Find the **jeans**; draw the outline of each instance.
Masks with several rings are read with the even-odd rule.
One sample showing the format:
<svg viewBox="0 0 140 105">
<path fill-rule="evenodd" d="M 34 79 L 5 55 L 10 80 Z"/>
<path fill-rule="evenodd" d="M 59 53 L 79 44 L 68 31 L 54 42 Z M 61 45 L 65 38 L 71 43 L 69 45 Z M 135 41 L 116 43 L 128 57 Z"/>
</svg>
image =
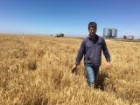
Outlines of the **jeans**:
<svg viewBox="0 0 140 105">
<path fill-rule="evenodd" d="M 95 66 L 92 64 L 86 64 L 85 66 L 85 70 L 86 74 L 87 82 L 89 86 L 94 85 L 98 75 L 99 70 L 99 66 Z"/>
</svg>

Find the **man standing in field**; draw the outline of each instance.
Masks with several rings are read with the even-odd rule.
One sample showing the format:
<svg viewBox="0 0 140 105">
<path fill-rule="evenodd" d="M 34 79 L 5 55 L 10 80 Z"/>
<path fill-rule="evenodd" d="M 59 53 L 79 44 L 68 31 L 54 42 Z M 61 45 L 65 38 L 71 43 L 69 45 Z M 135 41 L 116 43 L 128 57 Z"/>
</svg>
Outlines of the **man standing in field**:
<svg viewBox="0 0 140 105">
<path fill-rule="evenodd" d="M 84 39 L 81 44 L 78 54 L 76 58 L 76 61 L 73 67 L 72 68 L 72 72 L 74 72 L 77 68 L 77 67 L 80 63 L 83 56 L 84 54 L 84 61 L 85 69 L 87 76 L 87 82 L 89 85 L 90 86 L 94 86 L 95 82 L 95 81 L 97 78 L 99 70 L 99 68 L 101 65 L 101 53 L 103 50 L 103 53 L 108 63 L 107 62 L 107 67 L 110 68 L 111 66 L 110 60 L 111 61 L 109 52 L 105 41 L 104 38 L 100 37 L 101 36 L 96 35 L 97 28 L 97 24 L 94 22 L 90 22 L 88 25 L 89 36 Z"/>
</svg>

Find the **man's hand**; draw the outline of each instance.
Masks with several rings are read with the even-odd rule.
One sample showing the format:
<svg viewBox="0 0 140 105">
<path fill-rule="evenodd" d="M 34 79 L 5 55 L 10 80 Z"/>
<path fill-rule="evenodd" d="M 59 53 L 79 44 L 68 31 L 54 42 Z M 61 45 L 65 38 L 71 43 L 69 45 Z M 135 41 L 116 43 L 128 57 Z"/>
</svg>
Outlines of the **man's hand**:
<svg viewBox="0 0 140 105">
<path fill-rule="evenodd" d="M 76 71 L 77 67 L 77 65 L 75 63 L 71 70 L 72 73 Z"/>
<path fill-rule="evenodd" d="M 112 68 L 112 64 L 109 62 L 107 62 L 106 69 L 111 69 Z"/>
<path fill-rule="evenodd" d="M 106 70 L 105 71 L 105 75 L 106 77 L 110 77 L 110 69 L 112 68 L 112 64 L 109 62 L 108 61 L 105 68 Z"/>
</svg>

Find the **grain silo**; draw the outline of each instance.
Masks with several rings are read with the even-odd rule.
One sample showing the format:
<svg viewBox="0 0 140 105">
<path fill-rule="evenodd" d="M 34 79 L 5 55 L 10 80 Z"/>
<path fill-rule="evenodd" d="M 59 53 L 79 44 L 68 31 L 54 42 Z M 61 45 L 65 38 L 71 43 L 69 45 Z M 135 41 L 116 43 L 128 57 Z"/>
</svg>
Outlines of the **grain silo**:
<svg viewBox="0 0 140 105">
<path fill-rule="evenodd" d="M 108 38 L 112 37 L 112 30 L 109 28 L 104 28 L 103 31 L 103 36 Z"/>
<path fill-rule="evenodd" d="M 117 29 L 113 28 L 112 29 L 112 37 L 117 37 Z"/>
</svg>

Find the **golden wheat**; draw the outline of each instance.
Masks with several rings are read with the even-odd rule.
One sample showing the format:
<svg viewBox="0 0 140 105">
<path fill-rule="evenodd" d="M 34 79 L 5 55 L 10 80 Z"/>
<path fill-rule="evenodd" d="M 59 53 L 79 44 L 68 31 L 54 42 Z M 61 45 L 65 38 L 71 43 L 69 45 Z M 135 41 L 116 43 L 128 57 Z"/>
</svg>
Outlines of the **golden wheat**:
<svg viewBox="0 0 140 105">
<path fill-rule="evenodd" d="M 140 70 L 139 72 L 140 66 L 140 45 L 137 41 L 136 43 L 122 42 L 107 40 L 108 47 L 111 54 L 112 61 L 113 65 L 113 69 L 107 70 L 105 67 L 106 62 L 104 57 L 103 57 L 96 89 L 90 88 L 87 85 L 85 77 L 83 60 L 78 68 L 78 71 L 73 75 L 70 70 L 74 63 L 82 39 L 70 38 L 61 38 L 42 36 L 32 36 L 18 35 L 20 36 L 12 35 L 0 35 L 0 105 L 139 105 L 140 103 Z"/>
</svg>

